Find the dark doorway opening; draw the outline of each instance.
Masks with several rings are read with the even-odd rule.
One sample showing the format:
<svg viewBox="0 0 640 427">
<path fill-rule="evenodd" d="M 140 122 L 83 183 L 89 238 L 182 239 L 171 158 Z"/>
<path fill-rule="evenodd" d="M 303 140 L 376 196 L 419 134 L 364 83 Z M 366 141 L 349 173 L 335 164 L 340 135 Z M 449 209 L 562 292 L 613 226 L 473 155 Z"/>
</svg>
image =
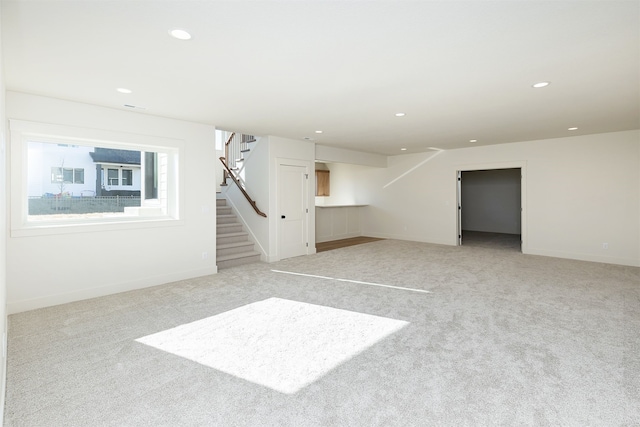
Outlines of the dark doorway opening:
<svg viewBox="0 0 640 427">
<path fill-rule="evenodd" d="M 459 172 L 459 218 L 460 244 L 471 246 L 521 251 L 522 229 L 522 172 L 520 168 L 463 171 Z"/>
</svg>

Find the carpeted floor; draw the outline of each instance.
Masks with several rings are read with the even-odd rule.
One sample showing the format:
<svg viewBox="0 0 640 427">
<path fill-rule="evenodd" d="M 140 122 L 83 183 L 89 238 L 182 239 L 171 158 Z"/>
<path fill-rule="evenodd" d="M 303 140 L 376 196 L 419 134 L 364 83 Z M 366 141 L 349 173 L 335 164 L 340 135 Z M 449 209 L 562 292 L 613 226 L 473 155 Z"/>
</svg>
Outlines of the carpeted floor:
<svg viewBox="0 0 640 427">
<path fill-rule="evenodd" d="M 462 235 L 462 245 L 465 246 L 479 247 L 491 249 L 499 249 L 516 251 L 521 252 L 521 235 L 517 234 L 511 234 L 487 232 L 483 232 L 463 230 Z"/>
<path fill-rule="evenodd" d="M 389 240 L 384 240 L 269 264 L 261 263 L 227 269 L 216 275 L 10 316 L 5 426 L 458 426 L 503 425 L 623 426 L 640 425 L 640 268 L 636 268 L 523 255 L 517 251 L 469 246 L 453 247 Z M 235 351 L 205 361 L 208 351 Z M 295 369 L 289 369 L 289 353 L 297 355 Z M 341 341 L 327 330 L 346 335 Z"/>
</svg>

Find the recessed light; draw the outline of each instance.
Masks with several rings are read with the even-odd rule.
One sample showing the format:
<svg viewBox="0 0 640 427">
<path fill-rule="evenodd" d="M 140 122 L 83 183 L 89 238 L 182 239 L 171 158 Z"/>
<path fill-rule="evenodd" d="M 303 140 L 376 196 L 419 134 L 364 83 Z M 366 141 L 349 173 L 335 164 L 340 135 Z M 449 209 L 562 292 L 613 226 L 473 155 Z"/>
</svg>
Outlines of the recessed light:
<svg viewBox="0 0 640 427">
<path fill-rule="evenodd" d="M 321 130 L 316 130 L 315 133 L 317 134 L 321 134 L 324 132 Z"/>
<path fill-rule="evenodd" d="M 542 88 L 547 86 L 551 83 L 547 81 L 541 81 L 543 82 L 538 82 L 532 85 L 533 88 Z"/>
<path fill-rule="evenodd" d="M 406 148 L 401 148 L 401 151 L 405 151 L 408 149 Z"/>
<path fill-rule="evenodd" d="M 579 129 L 576 127 L 572 127 L 568 128 L 569 131 L 573 131 Z"/>
<path fill-rule="evenodd" d="M 169 31 L 169 34 L 173 37 L 180 40 L 188 40 L 192 38 L 191 34 L 185 30 L 181 29 L 173 29 Z"/>
<path fill-rule="evenodd" d="M 132 90 L 125 88 L 117 88 L 116 90 L 121 93 L 126 94 L 131 94 L 132 92 Z"/>
<path fill-rule="evenodd" d="M 472 139 L 468 141 L 471 143 L 474 143 L 478 141 L 476 139 Z"/>
<path fill-rule="evenodd" d="M 401 117 L 405 116 L 405 113 L 399 112 L 394 115 L 397 117 Z"/>
</svg>

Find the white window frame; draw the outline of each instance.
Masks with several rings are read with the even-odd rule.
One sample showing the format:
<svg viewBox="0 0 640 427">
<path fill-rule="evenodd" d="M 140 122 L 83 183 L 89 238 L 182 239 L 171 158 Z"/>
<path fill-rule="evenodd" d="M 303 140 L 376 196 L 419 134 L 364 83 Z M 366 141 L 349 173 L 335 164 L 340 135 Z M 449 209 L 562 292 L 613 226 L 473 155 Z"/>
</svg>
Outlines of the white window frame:
<svg viewBox="0 0 640 427">
<path fill-rule="evenodd" d="M 17 120 L 9 120 L 11 173 L 10 177 L 11 217 L 11 237 L 59 234 L 120 229 L 134 229 L 152 227 L 176 226 L 184 223 L 180 216 L 180 212 L 184 212 L 183 181 L 184 141 L 177 139 L 104 130 L 83 128 Z M 29 141 L 77 145 L 162 153 L 166 161 L 167 178 L 164 183 L 163 199 L 146 199 L 140 208 L 128 215 L 91 218 L 70 218 L 32 221 L 28 221 L 28 145 Z"/>
</svg>

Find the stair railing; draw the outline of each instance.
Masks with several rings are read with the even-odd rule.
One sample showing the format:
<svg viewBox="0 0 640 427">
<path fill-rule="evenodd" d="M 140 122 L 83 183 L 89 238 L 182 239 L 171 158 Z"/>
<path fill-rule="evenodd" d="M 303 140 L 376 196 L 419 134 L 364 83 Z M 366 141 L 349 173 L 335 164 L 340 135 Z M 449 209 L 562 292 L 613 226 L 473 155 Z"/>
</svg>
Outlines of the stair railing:
<svg viewBox="0 0 640 427">
<path fill-rule="evenodd" d="M 249 151 L 248 144 L 256 140 L 253 135 L 238 134 L 233 132 L 226 141 L 225 146 L 225 157 L 221 157 L 219 158 L 225 169 L 223 172 L 223 181 L 221 185 L 226 186 L 227 179 L 231 178 L 236 184 L 244 196 L 257 214 L 263 217 L 267 217 L 267 215 L 258 208 L 256 203 L 248 194 L 243 183 L 242 183 L 240 178 L 233 172 L 238 170 L 237 162 L 243 160 L 243 153 Z"/>
<path fill-rule="evenodd" d="M 225 143 L 225 157 L 227 165 L 233 170 L 237 170 L 237 162 L 243 161 L 243 153 L 248 152 L 249 150 L 249 143 L 257 141 L 254 135 L 240 134 L 232 132 Z"/>
</svg>

